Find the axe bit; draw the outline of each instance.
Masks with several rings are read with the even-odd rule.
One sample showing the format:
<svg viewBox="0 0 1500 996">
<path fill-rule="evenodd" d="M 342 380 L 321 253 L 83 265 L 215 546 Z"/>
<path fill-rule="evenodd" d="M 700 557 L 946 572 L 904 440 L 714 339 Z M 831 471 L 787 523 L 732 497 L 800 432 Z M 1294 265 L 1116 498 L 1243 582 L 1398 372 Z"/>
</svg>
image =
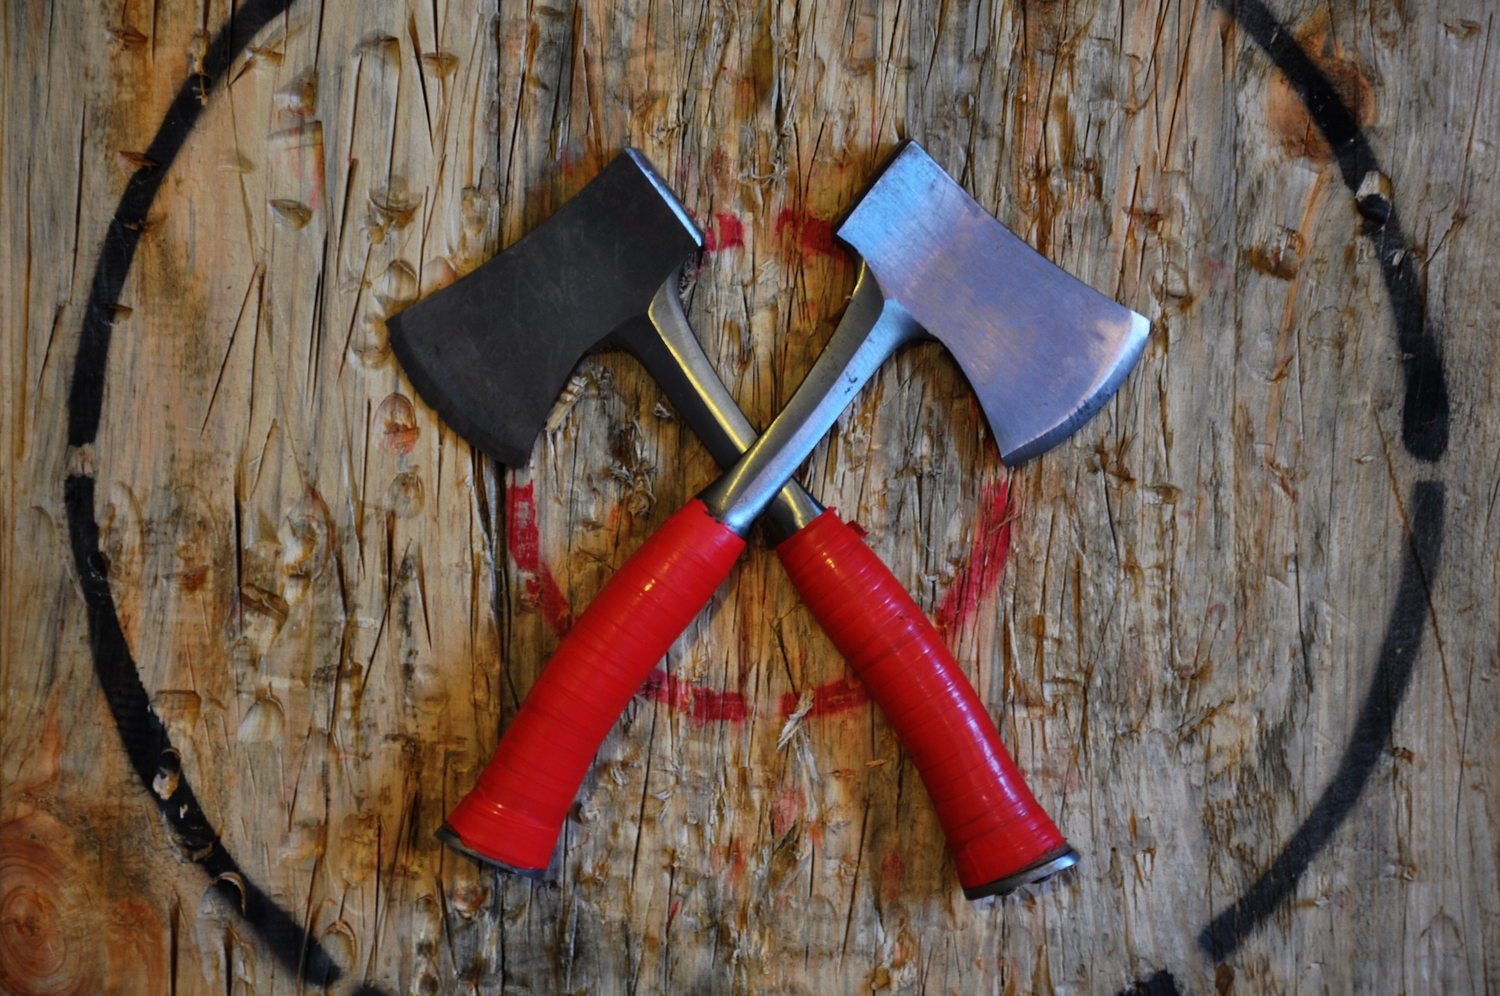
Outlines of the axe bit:
<svg viewBox="0 0 1500 996">
<path fill-rule="evenodd" d="M 1077 858 L 1021 780 L 977 696 L 923 614 L 854 532 L 784 479 L 768 492 L 723 502 L 728 528 L 704 530 L 701 515 L 679 514 L 615 577 L 569 633 L 528 697 L 476 787 L 438 834 L 465 853 L 523 874 L 543 875 L 566 813 L 601 741 L 648 672 L 728 571 L 756 514 L 770 503 L 772 533 L 791 537 L 777 548 L 808 604 L 891 721 L 935 801 L 969 898 L 1002 893 L 1070 866 Z M 549 404 L 580 353 L 615 321 L 610 340 L 640 357 L 722 465 L 730 463 L 754 436 L 715 375 L 688 327 L 675 292 L 675 270 L 702 239 L 686 214 L 638 154 L 622 156 L 544 226 L 477 273 L 392 319 L 392 343 L 415 387 L 455 429 L 504 461 L 523 462 Z M 502 326 L 525 326 L 534 320 L 533 300 L 540 300 L 545 319 L 570 315 L 562 346 L 545 351 L 548 376 L 526 367 L 526 377 L 499 384 L 491 369 L 510 344 Z M 597 233 L 624 227 L 636 251 L 652 221 L 641 205 L 656 199 L 673 212 L 657 230 L 679 228 L 692 236 L 688 248 L 652 246 L 672 262 L 668 274 L 640 272 L 654 252 L 624 252 Z M 870 332 L 870 286 L 866 266 L 842 326 Z M 628 199 L 631 178 L 649 181 L 652 196 Z M 649 307 L 639 304 L 642 287 L 657 286 Z M 567 276 L 584 289 L 570 305 Z M 615 214 L 601 227 L 600 205 L 614 205 Z M 754 477 L 764 485 L 779 467 Z M 567 274 L 556 273 L 558 259 L 568 260 Z M 496 431 L 520 426 L 507 441 Z"/>
</svg>

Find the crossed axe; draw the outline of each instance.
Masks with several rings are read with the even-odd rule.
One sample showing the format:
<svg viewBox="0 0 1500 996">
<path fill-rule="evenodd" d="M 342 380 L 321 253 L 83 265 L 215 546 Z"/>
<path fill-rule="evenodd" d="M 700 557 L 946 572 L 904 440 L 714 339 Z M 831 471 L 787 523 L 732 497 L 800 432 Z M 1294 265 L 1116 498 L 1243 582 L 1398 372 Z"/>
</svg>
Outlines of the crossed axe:
<svg viewBox="0 0 1500 996">
<path fill-rule="evenodd" d="M 759 517 L 800 595 L 887 718 L 921 776 L 944 829 L 967 899 L 1001 895 L 1072 866 L 1079 858 L 1026 786 L 981 701 L 927 617 L 855 532 L 790 478 L 847 405 L 898 346 L 923 338 L 945 344 L 971 382 L 1007 466 L 1035 456 L 1070 436 L 1109 399 L 1140 355 L 1150 323 L 1060 270 L 988 214 L 915 142 L 902 143 L 844 217 L 835 234 L 861 261 L 856 286 L 839 326 L 790 402 L 759 439 L 709 362 L 683 313 L 677 286 L 682 267 L 701 248 L 703 235 L 642 154 L 628 149 L 544 224 L 471 274 L 390 319 L 391 346 L 416 390 L 457 433 L 503 464 L 522 465 L 573 368 L 584 354 L 597 348 L 624 348 L 640 361 L 726 472 L 670 518 L 613 577 L 568 632 L 527 696 L 477 783 L 436 833 L 445 843 L 478 860 L 530 878 L 544 878 L 567 813 L 605 736 L 654 667 L 728 574 Z"/>
</svg>

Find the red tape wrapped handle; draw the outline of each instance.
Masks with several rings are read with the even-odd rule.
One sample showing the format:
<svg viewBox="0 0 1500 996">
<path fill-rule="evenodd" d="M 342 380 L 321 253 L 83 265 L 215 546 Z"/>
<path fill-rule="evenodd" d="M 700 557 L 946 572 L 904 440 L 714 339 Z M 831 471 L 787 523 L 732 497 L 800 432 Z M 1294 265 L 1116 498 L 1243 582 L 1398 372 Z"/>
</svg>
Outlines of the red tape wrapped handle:
<svg viewBox="0 0 1500 996">
<path fill-rule="evenodd" d="M 446 826 L 468 851 L 523 872 L 538 872 L 548 867 L 567 813 L 604 738 L 678 635 L 686 628 L 728 574 L 745 541 L 713 518 L 696 498 L 673 515 L 613 577 L 569 631 L 534 684 L 474 788 L 449 815 Z"/>
<path fill-rule="evenodd" d="M 1021 871 L 1066 848 L 1065 839 L 1035 799 L 1004 746 L 984 706 L 930 621 L 869 547 L 830 509 L 777 547 L 778 554 L 806 604 L 886 716 L 918 770 L 934 804 L 957 863 L 960 882 L 966 890 L 976 889 Z"/>
</svg>

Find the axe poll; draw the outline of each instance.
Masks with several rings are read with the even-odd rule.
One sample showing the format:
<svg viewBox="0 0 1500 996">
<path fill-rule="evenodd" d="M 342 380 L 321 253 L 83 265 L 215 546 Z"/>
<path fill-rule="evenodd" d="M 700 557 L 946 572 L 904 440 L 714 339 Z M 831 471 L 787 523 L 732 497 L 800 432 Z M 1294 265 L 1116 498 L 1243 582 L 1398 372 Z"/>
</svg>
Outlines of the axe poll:
<svg viewBox="0 0 1500 996">
<path fill-rule="evenodd" d="M 516 718 L 476 790 L 455 811 L 442 834 L 462 849 L 513 870 L 540 874 L 549 861 L 561 823 L 601 739 L 652 666 L 725 575 L 754 516 L 773 499 L 773 531 L 792 538 L 777 548 L 813 610 L 888 715 L 928 786 L 955 852 L 966 895 L 977 899 L 1045 876 L 1077 860 L 1016 774 L 982 705 L 923 615 L 851 530 L 782 483 L 761 494 L 781 465 L 743 464 L 708 497 L 724 509 L 726 526 L 705 530 L 703 506 L 693 502 L 631 562 L 649 569 L 618 574 L 563 642 Z M 618 320 L 615 342 L 630 347 L 630 326 L 639 330 L 643 288 L 658 286 L 647 309 L 663 343 L 674 341 L 666 329 L 678 323 L 688 346 L 667 351 L 698 356 L 663 375 L 648 346 L 634 348 L 692 423 L 692 407 L 673 392 L 673 381 L 691 380 L 704 406 L 703 382 L 719 386 L 659 273 L 624 273 L 623 280 L 636 294 L 623 309 L 615 285 L 588 262 L 624 271 L 651 258 L 643 251 L 588 260 L 586 194 L 609 195 L 629 226 L 650 227 L 639 200 L 632 209 L 619 178 L 632 176 L 620 159 L 552 220 L 488 266 L 501 270 L 482 292 L 470 276 L 468 304 L 421 315 L 421 303 L 393 321 L 393 345 L 417 388 L 454 427 L 503 460 L 522 461 L 553 398 L 581 350 L 570 344 L 547 355 L 560 374 L 551 385 L 533 375 L 497 400 L 483 353 L 508 349 L 503 335 L 479 339 L 463 333 L 493 326 L 497 311 L 525 324 L 528 294 L 566 315 L 569 275 L 558 272 L 556 252 L 587 265 L 580 276 L 589 336 Z M 921 332 L 913 320 L 898 324 L 904 335 L 888 334 L 905 309 L 870 308 L 880 291 L 866 263 L 851 308 L 834 339 L 869 338 L 886 351 Z M 721 401 L 739 424 L 717 412 L 717 427 L 696 425 L 717 459 L 726 464 L 750 437 L 742 415 Z M 990 227 L 1009 237 L 997 259 L 1019 250 L 1043 264 L 1042 274 L 1067 279 L 988 217 L 913 145 L 895 158 L 930 166 Z M 1107 396 L 1141 348 L 1138 340 L 1117 360 L 1118 371 L 1072 409 L 1071 423 L 1047 426 L 1053 440 L 1062 438 Z M 514 424 L 516 400 L 532 402 L 531 426 L 510 441 L 494 438 L 495 404 L 512 405 L 498 420 Z M 645 164 L 632 156 L 636 179 L 646 179 L 681 229 L 699 239 L 689 219 Z M 836 398 L 830 415 L 798 456 L 781 443 L 756 448 L 794 469 L 843 406 Z M 877 192 L 911 171 L 891 168 L 849 217 L 852 223 Z M 1145 321 L 1130 315 L 1132 335 L 1143 340 Z M 444 325 L 443 335 L 416 334 L 432 323 Z M 1029 445 L 1038 450 L 1051 441 L 1034 434 Z M 464 280 L 429 301 L 458 294 Z M 672 277 L 685 252 L 678 252 L 666 275 Z"/>
</svg>

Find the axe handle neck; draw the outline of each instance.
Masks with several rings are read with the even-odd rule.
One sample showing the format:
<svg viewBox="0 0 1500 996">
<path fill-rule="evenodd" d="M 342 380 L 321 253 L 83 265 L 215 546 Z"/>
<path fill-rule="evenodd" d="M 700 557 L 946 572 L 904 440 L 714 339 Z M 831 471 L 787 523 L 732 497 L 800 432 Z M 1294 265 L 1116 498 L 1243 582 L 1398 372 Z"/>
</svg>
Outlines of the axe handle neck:
<svg viewBox="0 0 1500 996">
<path fill-rule="evenodd" d="M 886 360 L 901 345 L 923 334 L 921 328 L 899 302 L 887 298 L 869 269 L 863 262 L 850 305 L 834 334 L 787 406 L 735 465 L 699 495 L 712 515 L 741 537 L 746 535 L 754 520 L 767 508 L 850 402 Z"/>
<path fill-rule="evenodd" d="M 705 353 L 684 312 L 675 275 L 657 290 L 643 322 L 628 323 L 619 334 L 626 349 L 636 356 L 669 399 L 680 416 L 704 444 L 721 468 L 729 469 L 756 440 L 757 434 Z M 789 537 L 816 519 L 825 510 L 800 486 L 792 482 L 781 489 L 765 512 L 765 523 L 773 543 Z"/>
</svg>

